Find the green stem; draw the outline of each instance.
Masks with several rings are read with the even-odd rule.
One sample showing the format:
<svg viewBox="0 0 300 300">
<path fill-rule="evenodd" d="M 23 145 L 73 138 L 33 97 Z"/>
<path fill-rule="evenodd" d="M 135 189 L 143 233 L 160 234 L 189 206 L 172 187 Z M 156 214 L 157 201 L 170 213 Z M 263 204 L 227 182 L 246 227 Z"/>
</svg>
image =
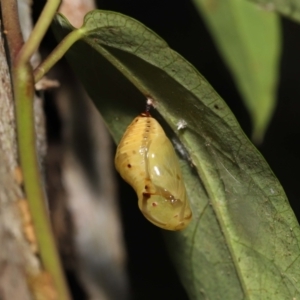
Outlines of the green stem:
<svg viewBox="0 0 300 300">
<path fill-rule="evenodd" d="M 22 48 L 18 55 L 18 63 L 23 64 L 27 63 L 31 57 L 38 48 L 45 34 L 49 27 L 58 8 L 60 4 L 61 0 L 48 0 L 39 18 L 28 39 Z"/>
<path fill-rule="evenodd" d="M 36 136 L 34 124 L 34 110 L 33 106 L 34 94 L 34 83 L 32 70 L 28 62 L 31 56 L 38 47 L 51 21 L 60 2 L 59 0 L 49 0 L 46 5 L 29 39 L 21 49 L 23 42 L 18 17 L 17 6 L 15 0 L 0 0 L 2 13 L 3 25 L 7 32 L 7 38 L 12 65 L 12 76 L 15 102 L 19 157 L 23 173 L 25 193 L 27 198 L 36 234 L 42 263 L 45 270 L 49 273 L 53 280 L 57 293 L 57 299 L 62 300 L 67 300 L 71 299 L 65 279 L 50 222 L 48 212 L 46 206 L 47 201 L 42 178 L 39 167 L 36 148 Z"/>
<path fill-rule="evenodd" d="M 26 64 L 17 67 L 13 69 L 13 75 L 14 93 L 16 105 L 16 113 L 19 153 L 23 173 L 25 190 L 29 205 L 37 237 L 41 258 L 45 268 L 51 275 L 53 279 L 58 295 L 58 299 L 63 300 L 71 299 L 69 293 L 60 263 L 60 260 L 52 230 L 46 206 L 47 199 L 45 193 L 38 163 L 36 149 L 36 144 L 34 124 L 34 113 L 32 100 L 34 99 L 34 95 L 32 71 L 30 66 Z"/>
<path fill-rule="evenodd" d="M 44 61 L 34 70 L 34 74 L 35 82 L 38 82 L 53 66 L 58 60 L 62 58 L 62 57 L 74 43 L 82 37 L 83 30 L 81 29 L 77 29 L 68 34 Z"/>
</svg>

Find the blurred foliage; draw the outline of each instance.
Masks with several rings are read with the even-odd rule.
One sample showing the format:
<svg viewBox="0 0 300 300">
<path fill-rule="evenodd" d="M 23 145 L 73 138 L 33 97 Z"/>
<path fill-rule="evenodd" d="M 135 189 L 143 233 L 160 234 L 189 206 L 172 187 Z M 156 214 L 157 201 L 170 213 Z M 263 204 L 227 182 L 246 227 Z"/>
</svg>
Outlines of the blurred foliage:
<svg viewBox="0 0 300 300">
<path fill-rule="evenodd" d="M 221 54 L 232 73 L 237 86 L 248 109 L 251 116 L 253 127 L 252 138 L 255 143 L 261 143 L 268 125 L 273 114 L 277 98 L 277 86 L 279 74 L 279 62 L 281 50 L 281 32 L 279 18 L 276 14 L 258 8 L 258 6 L 245 1 L 235 0 L 221 1 L 223 0 L 194 0 L 195 6 L 199 9 Z"/>
</svg>

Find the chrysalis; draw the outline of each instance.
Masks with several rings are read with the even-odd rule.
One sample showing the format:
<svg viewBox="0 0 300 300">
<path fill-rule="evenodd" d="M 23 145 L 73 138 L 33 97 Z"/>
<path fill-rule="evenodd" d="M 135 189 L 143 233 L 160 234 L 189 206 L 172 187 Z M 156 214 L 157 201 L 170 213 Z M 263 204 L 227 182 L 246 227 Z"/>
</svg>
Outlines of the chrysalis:
<svg viewBox="0 0 300 300">
<path fill-rule="evenodd" d="M 180 230 L 185 228 L 189 223 L 192 217 L 192 213 L 189 204 L 177 156 L 171 143 L 159 123 L 147 113 L 144 113 L 134 119 L 128 127 L 121 140 L 116 152 L 115 163 L 116 168 L 124 180 L 132 186 L 136 192 L 138 197 L 138 204 L 140 209 L 146 218 L 155 225 L 168 230 Z"/>
</svg>

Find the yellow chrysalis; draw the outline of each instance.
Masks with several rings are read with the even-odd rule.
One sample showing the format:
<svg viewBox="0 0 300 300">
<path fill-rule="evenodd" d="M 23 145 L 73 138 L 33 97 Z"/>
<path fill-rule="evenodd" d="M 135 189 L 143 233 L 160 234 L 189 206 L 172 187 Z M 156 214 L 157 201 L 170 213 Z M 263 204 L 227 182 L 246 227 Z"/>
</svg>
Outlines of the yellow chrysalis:
<svg viewBox="0 0 300 300">
<path fill-rule="evenodd" d="M 157 226 L 169 230 L 180 230 L 185 228 L 189 223 L 192 217 L 192 213 L 189 204 L 177 156 L 171 143 L 159 123 L 147 113 L 144 113 L 134 119 L 125 132 L 118 146 L 115 158 L 115 165 L 122 178 L 132 186 L 136 192 L 138 197 L 138 204 L 141 211 L 148 220 Z"/>
</svg>

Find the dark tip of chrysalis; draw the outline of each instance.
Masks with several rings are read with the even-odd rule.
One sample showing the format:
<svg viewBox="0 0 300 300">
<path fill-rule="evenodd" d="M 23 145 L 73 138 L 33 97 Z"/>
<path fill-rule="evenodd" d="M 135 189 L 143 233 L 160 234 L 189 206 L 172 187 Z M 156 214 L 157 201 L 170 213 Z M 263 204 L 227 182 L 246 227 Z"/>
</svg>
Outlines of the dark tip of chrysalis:
<svg viewBox="0 0 300 300">
<path fill-rule="evenodd" d="M 146 103 L 145 112 L 140 115 L 143 117 L 151 117 L 150 110 L 153 106 L 153 100 L 152 102 L 151 98 L 148 98 Z"/>
<path fill-rule="evenodd" d="M 151 113 L 150 115 L 149 111 L 146 111 L 142 113 L 139 115 L 142 117 L 151 117 Z"/>
</svg>

